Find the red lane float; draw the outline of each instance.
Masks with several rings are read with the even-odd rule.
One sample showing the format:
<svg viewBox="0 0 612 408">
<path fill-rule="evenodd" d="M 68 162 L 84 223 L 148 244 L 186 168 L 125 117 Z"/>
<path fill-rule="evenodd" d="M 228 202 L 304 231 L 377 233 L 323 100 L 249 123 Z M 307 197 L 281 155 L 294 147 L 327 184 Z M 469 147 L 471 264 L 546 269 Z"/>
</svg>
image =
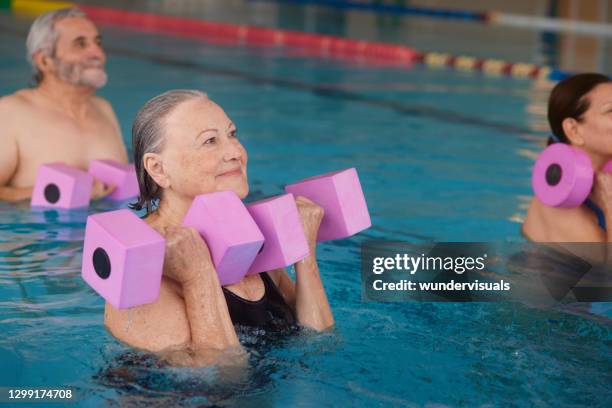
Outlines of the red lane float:
<svg viewBox="0 0 612 408">
<path fill-rule="evenodd" d="M 412 48 L 396 45 L 351 39 L 347 38 L 253 26 L 197 20 L 186 18 L 84 5 L 78 5 L 95 23 L 132 27 L 143 31 L 177 35 L 182 37 L 197 38 L 217 43 L 230 44 L 244 44 L 256 46 L 297 48 L 306 51 L 312 55 L 329 56 L 337 58 L 344 58 L 370 60 L 380 63 L 411 63 L 420 58 L 420 54 Z"/>
</svg>

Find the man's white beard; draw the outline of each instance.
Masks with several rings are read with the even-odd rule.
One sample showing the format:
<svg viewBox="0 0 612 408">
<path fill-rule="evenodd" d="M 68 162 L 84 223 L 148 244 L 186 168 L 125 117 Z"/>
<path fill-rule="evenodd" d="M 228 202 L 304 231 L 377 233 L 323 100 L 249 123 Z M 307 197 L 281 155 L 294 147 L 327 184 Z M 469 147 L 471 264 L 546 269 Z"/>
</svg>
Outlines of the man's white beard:
<svg viewBox="0 0 612 408">
<path fill-rule="evenodd" d="M 104 86 L 107 81 L 107 75 L 101 62 L 97 59 L 84 63 L 72 63 L 64 62 L 58 59 L 53 59 L 56 65 L 58 78 L 70 84 L 98 89 Z"/>
</svg>

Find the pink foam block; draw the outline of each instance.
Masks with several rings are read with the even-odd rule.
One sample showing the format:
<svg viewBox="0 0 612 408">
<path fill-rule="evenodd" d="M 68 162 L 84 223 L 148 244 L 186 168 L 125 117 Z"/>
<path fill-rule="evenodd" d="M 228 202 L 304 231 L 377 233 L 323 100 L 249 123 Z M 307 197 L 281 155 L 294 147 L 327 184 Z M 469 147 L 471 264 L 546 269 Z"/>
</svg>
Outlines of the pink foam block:
<svg viewBox="0 0 612 408">
<path fill-rule="evenodd" d="M 249 270 L 248 275 L 285 267 L 293 264 L 306 257 L 309 253 L 309 247 L 304 233 L 294 197 L 290 193 L 253 203 L 247 206 L 249 212 L 261 230 L 265 238 L 265 243 L 262 250 L 256 258 Z"/>
<path fill-rule="evenodd" d="M 351 168 L 344 170 L 313 177 L 286 186 L 285 191 L 296 196 L 301 195 L 316 203 L 324 209 L 325 214 L 318 233 L 317 242 L 348 237 L 353 235 L 371 226 L 371 220 L 356 169 Z"/>
<path fill-rule="evenodd" d="M 114 200 L 123 200 L 138 196 L 139 192 L 139 188 L 135 168 L 133 164 L 124 164 L 109 160 L 91 160 L 89 168 L 89 173 L 99 180 L 108 185 L 112 185 L 116 187 L 113 192 L 107 197 Z"/>
<path fill-rule="evenodd" d="M 556 143 L 549 146 L 541 153 L 536 161 L 532 174 L 532 187 L 536 195 L 541 202 L 548 206 L 566 208 L 572 208 L 580 206 L 587 198 L 591 190 L 593 182 L 593 168 L 589 156 L 582 150 L 563 143 Z"/>
<path fill-rule="evenodd" d="M 93 177 L 86 172 L 72 167 L 62 163 L 51 163 L 42 165 L 38 169 L 37 176 L 31 200 L 31 206 L 44 207 L 61 208 L 68 209 L 88 206 L 90 199 L 93 182 Z"/>
<path fill-rule="evenodd" d="M 248 271 L 264 242 L 264 237 L 257 225 L 240 199 L 234 192 L 226 191 L 201 195 L 195 198 L 184 220 L 183 225 L 195 228 L 205 240 L 209 248 L 221 285 L 233 284 L 241 280 Z"/>
<path fill-rule="evenodd" d="M 162 275 L 165 249 L 165 239 L 128 209 L 96 214 L 88 217 L 86 226 L 82 265 L 82 277 L 91 287 L 115 308 L 123 309 L 155 302 L 158 298 Z"/>
</svg>

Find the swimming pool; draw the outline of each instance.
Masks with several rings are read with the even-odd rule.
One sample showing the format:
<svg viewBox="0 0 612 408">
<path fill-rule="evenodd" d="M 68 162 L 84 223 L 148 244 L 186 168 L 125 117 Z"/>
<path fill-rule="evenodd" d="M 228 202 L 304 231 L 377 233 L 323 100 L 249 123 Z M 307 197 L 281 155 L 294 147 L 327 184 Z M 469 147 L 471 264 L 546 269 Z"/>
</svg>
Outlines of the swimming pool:
<svg viewBox="0 0 612 408">
<path fill-rule="evenodd" d="M 357 166 L 372 217 L 373 227 L 354 238 L 322 244 L 319 249 L 320 268 L 337 323 L 334 331 L 278 339 L 250 334 L 242 337 L 252 351 L 248 376 L 237 380 L 214 369 L 157 368 L 149 357 L 131 351 L 108 334 L 103 327 L 103 302 L 79 277 L 86 214 L 115 208 L 104 202 L 95 203 L 88 211 L 31 211 L 26 204 L 0 204 L 0 363 L 0 386 L 74 387 L 81 406 L 168 406 L 197 404 L 227 406 L 422 406 L 428 404 L 482 406 L 493 400 L 504 406 L 611 406 L 612 371 L 610 319 L 586 313 L 572 314 L 556 309 L 534 309 L 519 303 L 394 303 L 362 303 L 359 264 L 360 243 L 372 238 L 416 243 L 434 241 L 520 241 L 519 227 L 530 193 L 529 178 L 533 155 L 543 146 L 543 103 L 550 89 L 544 84 L 422 68 L 399 70 L 300 57 L 269 49 L 224 46 L 113 29 L 104 31 L 109 57 L 109 85 L 100 92 L 115 106 L 127 142 L 131 123 L 138 108 L 149 98 L 171 88 L 195 88 L 203 90 L 228 111 L 249 154 L 250 200 L 280 193 L 287 182 L 341 168 Z M 29 81 L 23 45 L 27 22 L 0 13 L 0 94 L 10 93 Z"/>
</svg>

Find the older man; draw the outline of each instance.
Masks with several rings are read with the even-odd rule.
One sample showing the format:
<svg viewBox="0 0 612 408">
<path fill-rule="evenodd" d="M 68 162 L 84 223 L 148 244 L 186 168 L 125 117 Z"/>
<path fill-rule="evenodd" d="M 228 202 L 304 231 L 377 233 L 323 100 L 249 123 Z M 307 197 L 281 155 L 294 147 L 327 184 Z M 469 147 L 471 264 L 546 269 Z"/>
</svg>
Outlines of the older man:
<svg viewBox="0 0 612 408">
<path fill-rule="evenodd" d="M 107 77 L 104 70 L 105 56 L 101 43 L 101 37 L 95 25 L 78 9 L 70 8 L 53 11 L 40 16 L 31 26 L 27 39 L 28 58 L 33 68 L 36 87 L 21 90 L 0 99 L 0 199 L 13 201 L 29 198 L 35 181 L 37 169 L 40 164 L 59 161 L 86 170 L 91 159 L 110 159 L 125 163 L 128 157 L 122 139 L 119 125 L 111 105 L 105 100 L 93 94 L 106 83 Z M 94 199 L 107 195 L 111 189 L 96 181 L 92 195 Z"/>
</svg>

